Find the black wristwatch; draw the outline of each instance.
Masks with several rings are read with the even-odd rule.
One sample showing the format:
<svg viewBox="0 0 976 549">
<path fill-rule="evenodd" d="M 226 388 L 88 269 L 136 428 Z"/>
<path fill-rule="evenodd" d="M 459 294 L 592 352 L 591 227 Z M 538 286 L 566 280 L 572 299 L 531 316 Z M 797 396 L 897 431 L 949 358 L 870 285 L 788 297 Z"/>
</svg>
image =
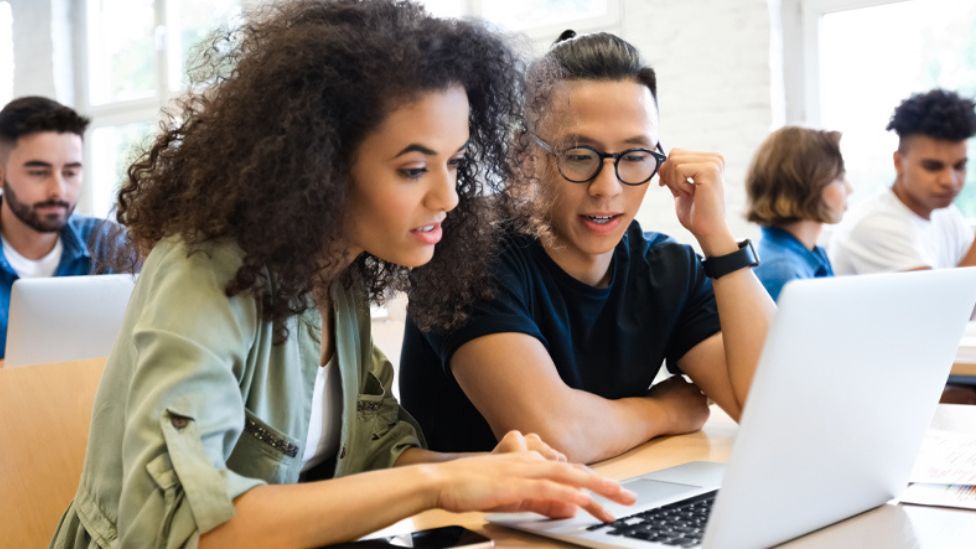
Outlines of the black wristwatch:
<svg viewBox="0 0 976 549">
<path fill-rule="evenodd" d="M 750 240 L 746 239 L 738 244 L 739 248 L 737 251 L 725 255 L 706 258 L 703 262 L 705 274 L 712 279 L 716 279 L 745 267 L 754 267 L 759 265 L 759 259 Z"/>
</svg>

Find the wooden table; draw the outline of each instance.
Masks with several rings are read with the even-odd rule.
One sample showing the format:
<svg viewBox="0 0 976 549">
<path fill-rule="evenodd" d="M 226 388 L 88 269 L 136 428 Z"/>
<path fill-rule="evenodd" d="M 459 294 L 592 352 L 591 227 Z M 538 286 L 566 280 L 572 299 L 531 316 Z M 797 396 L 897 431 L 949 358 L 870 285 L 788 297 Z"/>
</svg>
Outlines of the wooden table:
<svg viewBox="0 0 976 549">
<path fill-rule="evenodd" d="M 790 542 L 783 546 L 793 548 L 861 548 L 865 547 L 904 548 L 970 547 L 976 544 L 976 512 L 916 506 L 888 504 Z M 738 426 L 714 405 L 711 417 L 701 432 L 651 441 L 623 455 L 598 464 L 595 468 L 610 477 L 622 479 L 644 472 L 676 465 L 690 460 L 727 461 Z M 497 547 L 571 547 L 555 541 L 485 523 L 482 513 L 455 514 L 442 511 L 428 511 L 399 522 L 381 531 L 376 535 L 388 535 L 452 524 L 458 524 L 492 537 Z M 941 429 L 976 432 L 976 406 L 940 405 L 932 427 Z"/>
<path fill-rule="evenodd" d="M 970 322 L 967 327 L 958 349 L 956 358 L 951 371 L 951 376 L 964 376 L 976 378 L 976 322 Z"/>
<path fill-rule="evenodd" d="M 104 358 L 49 365 L 0 369 L 0 547 L 44 547 L 68 502 L 73 496 L 81 470 L 93 398 L 104 364 Z M 976 512 L 908 506 L 886 505 L 790 543 L 791 547 L 961 547 L 976 540 Z M 712 415 L 702 432 L 654 440 L 623 455 L 600 463 L 596 468 L 610 477 L 621 479 L 650 470 L 664 468 L 692 460 L 727 461 L 738 426 L 714 405 Z M 455 514 L 442 511 L 428 511 L 393 525 L 382 533 L 397 533 L 458 523 L 491 536 L 499 547 L 566 547 L 556 542 L 486 524 L 482 513 Z M 933 428 L 961 431 L 976 431 L 976 406 L 940 405 Z M 17 445 L 17 451 L 9 451 L 11 443 Z"/>
</svg>

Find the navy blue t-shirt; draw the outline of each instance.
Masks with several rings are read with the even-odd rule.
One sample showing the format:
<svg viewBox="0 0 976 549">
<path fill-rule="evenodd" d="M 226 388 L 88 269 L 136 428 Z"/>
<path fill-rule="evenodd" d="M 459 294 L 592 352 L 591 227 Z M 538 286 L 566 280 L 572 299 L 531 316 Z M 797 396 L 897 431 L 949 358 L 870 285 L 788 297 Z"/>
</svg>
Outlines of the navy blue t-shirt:
<svg viewBox="0 0 976 549">
<path fill-rule="evenodd" d="M 489 334 L 508 332 L 524 333 L 538 339 L 548 351 L 563 381 L 570 387 L 612 399 L 645 395 L 665 359 L 671 371 L 677 371 L 677 361 L 691 348 L 720 330 L 713 289 L 694 250 L 658 233 L 644 233 L 635 220 L 613 252 L 611 280 L 606 288 L 596 288 L 572 278 L 548 256 L 536 238 L 509 234 L 493 267 L 496 284 L 494 299 L 473 304 L 469 321 L 451 333 L 422 333 L 408 317 L 401 356 L 400 375 L 401 403 L 419 422 L 433 451 L 489 451 L 497 441 L 488 425 L 457 384 L 449 368 L 451 356 L 464 343 Z"/>
</svg>

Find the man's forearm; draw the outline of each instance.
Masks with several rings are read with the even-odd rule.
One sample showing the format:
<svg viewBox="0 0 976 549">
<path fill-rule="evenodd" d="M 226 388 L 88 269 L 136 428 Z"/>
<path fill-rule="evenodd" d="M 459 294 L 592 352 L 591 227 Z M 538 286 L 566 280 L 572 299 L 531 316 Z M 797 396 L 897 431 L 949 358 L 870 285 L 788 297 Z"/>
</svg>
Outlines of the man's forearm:
<svg viewBox="0 0 976 549">
<path fill-rule="evenodd" d="M 612 400 L 584 391 L 570 389 L 560 405 L 550 406 L 522 418 L 518 425 L 505 426 L 495 430 L 497 435 L 514 428 L 527 432 L 535 432 L 556 449 L 565 454 L 571 462 L 592 463 L 618 455 L 657 436 L 669 433 L 671 421 L 667 408 L 652 397 L 635 397 Z"/>
<path fill-rule="evenodd" d="M 741 410 L 744 405 L 776 307 L 774 303 L 751 269 L 741 269 L 717 279 L 713 282 L 723 336 L 725 357 L 733 392 Z"/>
</svg>

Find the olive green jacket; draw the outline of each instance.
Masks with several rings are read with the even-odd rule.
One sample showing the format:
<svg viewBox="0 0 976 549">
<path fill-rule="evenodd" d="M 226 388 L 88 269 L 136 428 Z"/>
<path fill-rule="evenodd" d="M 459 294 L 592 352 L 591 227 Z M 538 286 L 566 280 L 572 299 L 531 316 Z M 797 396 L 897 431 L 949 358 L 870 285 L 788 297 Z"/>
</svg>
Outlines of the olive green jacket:
<svg viewBox="0 0 976 549">
<path fill-rule="evenodd" d="M 199 246 L 191 255 L 184 242 L 172 238 L 160 242 L 150 254 L 134 289 L 119 337 L 110 356 L 95 400 L 87 452 L 79 487 L 52 540 L 51 547 L 196 547 L 199 536 L 233 517 L 234 499 L 253 487 L 267 483 L 297 483 L 311 412 L 312 393 L 321 352 L 321 318 L 314 308 L 287 320 L 288 338 L 283 344 L 273 345 L 272 324 L 260 317 L 261 305 L 251 292 L 227 297 L 224 289 L 243 261 L 240 247 L 226 241 Z M 423 444 L 419 428 L 391 395 L 392 366 L 371 342 L 368 309 L 362 291 L 333 289 L 335 351 L 341 377 L 343 404 L 340 442 L 335 476 L 391 466 L 405 449 Z"/>
</svg>

